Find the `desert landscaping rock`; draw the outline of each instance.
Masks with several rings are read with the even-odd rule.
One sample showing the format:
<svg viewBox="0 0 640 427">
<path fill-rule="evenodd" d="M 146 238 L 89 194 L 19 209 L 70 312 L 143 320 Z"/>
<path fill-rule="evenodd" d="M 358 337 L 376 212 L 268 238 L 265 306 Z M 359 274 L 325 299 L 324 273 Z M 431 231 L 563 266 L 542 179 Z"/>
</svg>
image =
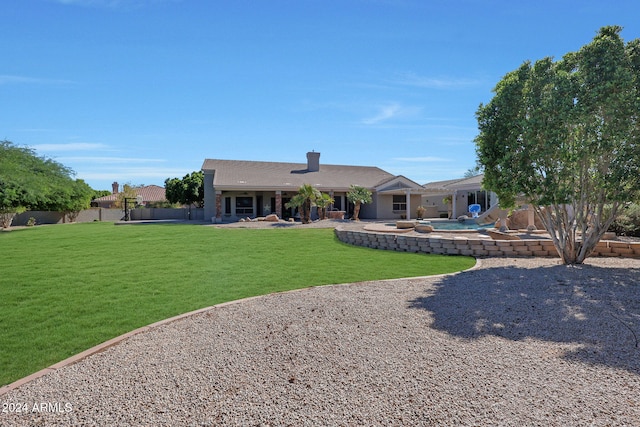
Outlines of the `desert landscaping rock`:
<svg viewBox="0 0 640 427">
<path fill-rule="evenodd" d="M 415 229 L 416 232 L 423 233 L 429 233 L 434 231 L 434 230 L 433 226 L 426 224 L 416 224 Z"/>
<path fill-rule="evenodd" d="M 396 227 L 399 229 L 411 229 L 415 227 L 416 226 L 416 222 L 415 221 L 407 220 L 401 221 L 403 220 L 399 221 L 396 221 Z"/>
<path fill-rule="evenodd" d="M 640 425 L 640 260 L 613 258 L 589 259 L 584 266 L 569 267 L 549 258 L 495 258 L 482 260 L 479 268 L 453 275 L 328 286 L 266 296 L 220 306 L 147 330 L 105 350 L 43 376 L 1 396 L 2 404 L 57 402 L 73 409 L 54 412 L 0 413 L 1 426 L 116 425 L 386 425 L 623 426 Z"/>
</svg>

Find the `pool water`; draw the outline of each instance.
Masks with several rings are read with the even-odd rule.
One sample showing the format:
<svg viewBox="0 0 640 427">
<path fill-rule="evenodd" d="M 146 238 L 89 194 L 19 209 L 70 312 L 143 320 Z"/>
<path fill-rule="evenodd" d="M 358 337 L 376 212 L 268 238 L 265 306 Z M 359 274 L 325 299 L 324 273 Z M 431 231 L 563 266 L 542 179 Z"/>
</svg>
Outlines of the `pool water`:
<svg viewBox="0 0 640 427">
<path fill-rule="evenodd" d="M 420 221 L 419 224 L 427 224 L 433 226 L 435 230 L 475 230 L 487 228 L 492 226 L 489 224 L 478 224 L 474 221 L 469 221 L 461 222 L 454 220 L 447 220 L 445 221 Z"/>
</svg>

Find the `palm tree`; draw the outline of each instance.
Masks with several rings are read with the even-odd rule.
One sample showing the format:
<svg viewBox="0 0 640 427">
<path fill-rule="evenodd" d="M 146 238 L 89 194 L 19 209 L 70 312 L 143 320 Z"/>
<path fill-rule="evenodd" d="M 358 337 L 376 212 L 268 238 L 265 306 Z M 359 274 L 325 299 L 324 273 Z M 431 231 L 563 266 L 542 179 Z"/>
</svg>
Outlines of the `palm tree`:
<svg viewBox="0 0 640 427">
<path fill-rule="evenodd" d="M 290 201 L 284 206 L 287 208 L 299 208 L 301 216 L 301 220 L 303 224 L 307 224 L 311 222 L 310 216 L 311 214 L 311 208 L 321 196 L 321 192 L 309 184 L 304 184 L 298 189 L 298 193 L 292 197 Z"/>
<path fill-rule="evenodd" d="M 316 205 L 318 206 L 320 219 L 326 219 L 326 213 L 327 209 L 330 205 L 334 203 L 334 200 L 329 194 L 325 193 L 321 193 L 321 197 L 316 200 Z"/>
<path fill-rule="evenodd" d="M 367 189 L 363 187 L 355 185 L 351 185 L 350 190 L 347 194 L 347 200 L 355 205 L 354 210 L 353 220 L 359 221 L 359 213 L 361 204 L 371 203 L 372 199 L 372 193 Z"/>
</svg>

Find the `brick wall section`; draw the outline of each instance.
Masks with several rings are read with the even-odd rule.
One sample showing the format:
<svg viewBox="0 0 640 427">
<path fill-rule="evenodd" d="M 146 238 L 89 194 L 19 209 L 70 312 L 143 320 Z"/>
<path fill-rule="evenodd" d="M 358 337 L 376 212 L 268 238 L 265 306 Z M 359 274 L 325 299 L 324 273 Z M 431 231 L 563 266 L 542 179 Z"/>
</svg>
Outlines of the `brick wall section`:
<svg viewBox="0 0 640 427">
<path fill-rule="evenodd" d="M 364 231 L 345 230 L 338 227 L 334 231 L 339 240 L 349 244 L 377 249 L 390 250 L 405 252 L 442 254 L 449 255 L 465 255 L 477 257 L 528 257 L 532 256 L 541 257 L 559 257 L 551 240 L 544 240 L 526 239 L 520 240 L 497 240 L 458 238 L 431 237 L 427 235 L 422 236 Z M 640 258 L 640 243 L 629 243 L 613 241 L 600 241 L 591 256 L 603 256 Z"/>
</svg>

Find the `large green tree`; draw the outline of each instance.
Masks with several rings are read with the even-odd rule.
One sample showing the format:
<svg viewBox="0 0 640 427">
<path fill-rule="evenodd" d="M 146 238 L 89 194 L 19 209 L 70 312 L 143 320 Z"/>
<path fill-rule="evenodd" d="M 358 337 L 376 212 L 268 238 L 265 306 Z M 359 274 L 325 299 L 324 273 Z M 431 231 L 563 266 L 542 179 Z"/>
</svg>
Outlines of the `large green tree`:
<svg viewBox="0 0 640 427">
<path fill-rule="evenodd" d="M 52 206 L 52 210 L 57 210 L 64 213 L 71 222 L 76 220 L 80 211 L 89 208 L 95 192 L 83 179 L 76 179 L 61 188 L 57 206 Z"/>
<path fill-rule="evenodd" d="M 195 171 L 190 174 L 185 175 L 182 179 L 176 178 L 169 178 L 165 180 L 166 199 L 171 203 L 177 203 L 185 205 L 194 205 L 197 207 L 202 207 L 204 202 L 204 175 L 202 171 Z"/>
<path fill-rule="evenodd" d="M 621 204 L 637 199 L 640 187 L 640 40 L 636 39 L 625 44 L 620 35 L 621 27 L 611 26 L 601 29 L 591 43 L 557 61 L 547 57 L 533 63 L 527 62 L 505 76 L 494 89 L 495 96 L 488 104 L 479 106 L 477 116 L 480 132 L 476 139 L 478 159 L 484 170 L 484 186 L 498 195 L 501 206 L 512 207 L 518 200 L 533 206 L 547 229 L 564 263 L 579 264 L 590 254 L 615 217 Z"/>
<path fill-rule="evenodd" d="M 51 159 L 39 156 L 30 148 L 18 146 L 9 141 L 0 141 L 0 214 L 2 218 L 3 227 L 9 227 L 14 214 L 28 209 L 33 210 L 59 211 L 67 213 L 73 219 L 79 211 L 89 207 L 93 191 L 83 180 L 73 180 L 74 172 L 69 168 Z"/>
</svg>

